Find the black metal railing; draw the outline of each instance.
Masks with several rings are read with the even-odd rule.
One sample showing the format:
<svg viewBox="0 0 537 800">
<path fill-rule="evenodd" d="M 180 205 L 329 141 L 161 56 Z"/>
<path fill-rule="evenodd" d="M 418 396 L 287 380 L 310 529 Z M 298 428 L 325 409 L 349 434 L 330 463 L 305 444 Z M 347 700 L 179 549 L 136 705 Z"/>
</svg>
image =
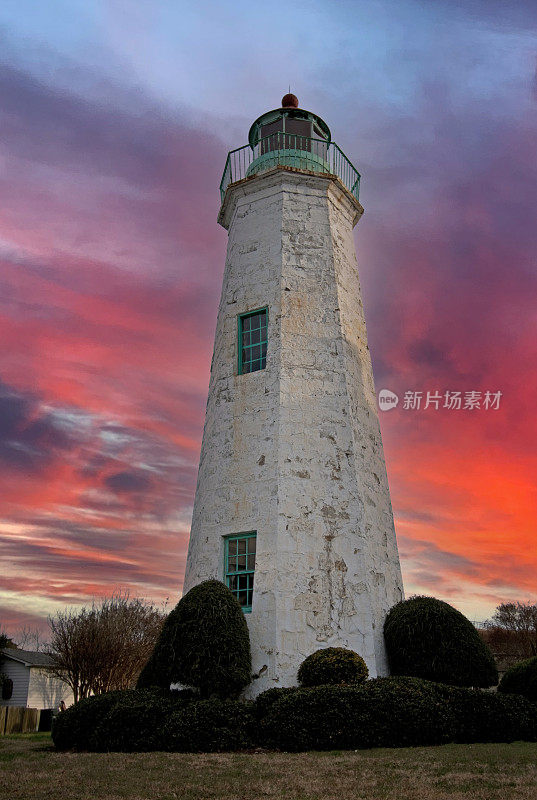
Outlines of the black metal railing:
<svg viewBox="0 0 537 800">
<path fill-rule="evenodd" d="M 220 186 L 221 200 L 223 201 L 227 187 L 233 183 L 276 166 L 286 166 L 315 173 L 336 175 L 354 197 L 359 201 L 360 174 L 335 143 L 320 139 L 280 132 L 276 132 L 259 140 L 253 149 L 248 145 L 232 150 L 228 154 Z"/>
</svg>

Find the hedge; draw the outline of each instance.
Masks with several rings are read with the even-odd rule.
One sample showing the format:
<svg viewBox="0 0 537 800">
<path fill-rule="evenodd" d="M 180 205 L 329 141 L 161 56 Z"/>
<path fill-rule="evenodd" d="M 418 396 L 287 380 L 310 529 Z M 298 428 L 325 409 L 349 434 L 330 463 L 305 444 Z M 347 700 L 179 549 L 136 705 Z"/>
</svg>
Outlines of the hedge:
<svg viewBox="0 0 537 800">
<path fill-rule="evenodd" d="M 166 749 L 166 740 L 163 735 L 163 729 L 169 717 L 177 710 L 188 706 L 191 701 L 173 693 L 152 692 L 147 690 L 134 692 L 121 698 L 101 719 L 88 739 L 88 749 L 97 752 L 117 751 L 122 752 L 143 752 Z"/>
<path fill-rule="evenodd" d="M 137 720 L 130 714 L 137 729 L 144 729 L 146 736 L 152 733 L 144 726 L 145 710 L 161 707 L 164 713 L 171 713 L 172 709 L 190 702 L 189 696 L 179 692 L 168 692 L 157 689 L 152 690 L 134 690 L 114 691 L 84 699 L 66 709 L 54 718 L 52 726 L 52 738 L 57 750 L 122 750 L 126 748 L 119 737 L 119 719 L 120 713 L 116 709 L 136 709 L 138 714 Z M 114 724 L 105 721 L 111 712 Z M 129 717 L 130 711 L 125 711 L 125 718 Z"/>
<path fill-rule="evenodd" d="M 478 687 L 487 687 L 497 684 L 498 674 L 492 654 L 472 624 L 464 615 L 448 604 L 435 598 L 418 596 L 396 604 L 388 613 L 384 626 L 385 643 L 392 675 L 405 675 L 457 686 Z"/>
<path fill-rule="evenodd" d="M 537 706 L 521 696 L 454 687 L 413 678 L 393 677 L 373 679 L 362 685 L 272 689 L 260 695 L 254 703 L 214 698 L 204 700 L 194 699 L 192 695 L 154 690 L 115 692 L 81 701 L 58 716 L 53 725 L 52 737 L 57 749 L 130 752 L 153 750 L 167 750 L 181 752 L 210 752 L 243 750 L 258 746 L 290 751 L 348 749 L 434 745 L 450 742 L 508 742 L 516 740 L 537 741 Z"/>
<path fill-rule="evenodd" d="M 143 752 L 157 750 L 170 750 L 178 752 L 207 752 L 240 750 L 252 747 L 255 725 L 252 703 L 214 698 L 206 700 L 193 699 L 190 692 L 164 692 L 160 690 L 129 690 L 108 693 L 83 700 L 60 714 L 54 722 L 52 732 L 53 742 L 58 750 L 85 750 L 97 752 Z"/>
<path fill-rule="evenodd" d="M 184 708 L 176 711 L 170 715 L 163 730 L 163 737 L 165 741 L 165 749 L 175 752 L 204 752 L 237 751 L 251 748 L 255 742 L 255 723 L 252 703 L 241 702 L 234 700 L 222 700 L 217 697 L 192 703 Z"/>
<path fill-rule="evenodd" d="M 407 678 L 378 678 L 356 687 L 349 686 L 301 688 L 275 702 L 260 726 L 263 743 L 269 747 L 291 751 L 338 749 L 354 749 L 374 747 L 406 746 L 422 744 L 437 744 L 453 740 L 455 722 L 445 698 L 436 694 L 434 684 Z"/>
<path fill-rule="evenodd" d="M 537 737 L 537 707 L 522 697 L 503 695 L 496 692 L 483 691 L 476 689 L 464 689 L 456 687 L 446 687 L 449 693 L 449 702 L 456 719 L 454 741 L 460 743 L 491 742 L 510 742 L 518 740 L 535 741 Z"/>
<path fill-rule="evenodd" d="M 89 749 L 91 737 L 97 725 L 125 694 L 125 692 L 115 691 L 81 700 L 56 716 L 53 721 L 51 735 L 57 750 L 85 750 Z"/>
<path fill-rule="evenodd" d="M 294 690 L 271 703 L 265 716 L 260 720 L 259 731 L 260 740 L 265 746 L 289 751 L 349 749 L 435 745 L 450 742 L 477 742 L 527 740 L 537 740 L 537 709 L 525 699 L 476 690 L 458 688 L 413 678 L 393 677 L 374 679 L 359 687 L 324 687 Z"/>
<path fill-rule="evenodd" d="M 254 702 L 254 711 L 255 715 L 258 720 L 264 719 L 274 704 L 282 698 L 290 695 L 294 695 L 297 691 L 297 687 L 275 687 L 265 691 L 257 696 Z"/>
</svg>

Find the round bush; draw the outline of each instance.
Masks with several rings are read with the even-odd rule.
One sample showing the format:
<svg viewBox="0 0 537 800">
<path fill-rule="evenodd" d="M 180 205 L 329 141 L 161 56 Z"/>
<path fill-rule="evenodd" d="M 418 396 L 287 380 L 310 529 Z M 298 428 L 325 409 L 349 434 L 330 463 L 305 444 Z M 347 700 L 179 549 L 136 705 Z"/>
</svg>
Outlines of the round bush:
<svg viewBox="0 0 537 800">
<path fill-rule="evenodd" d="M 498 675 L 492 654 L 480 637 L 476 629 L 466 617 L 447 603 L 431 597 L 414 597 L 396 604 L 388 613 L 384 627 L 385 642 L 392 675 L 405 675 L 458 686 L 489 687 L 497 683 Z"/>
<path fill-rule="evenodd" d="M 303 661 L 298 670 L 298 680 L 302 687 L 311 687 L 325 685 L 353 685 L 362 683 L 368 678 L 368 669 L 364 661 L 358 654 L 350 649 L 330 647 L 317 650 Z"/>
<path fill-rule="evenodd" d="M 248 627 L 240 605 L 229 589 L 220 581 L 210 580 L 196 585 L 182 598 L 167 618 L 152 655 L 138 682 L 138 687 L 154 685 L 168 687 L 174 682 L 197 688 L 204 699 L 214 695 L 224 698 L 237 696 L 251 681 L 251 659 Z"/>
<path fill-rule="evenodd" d="M 537 656 L 536 656 L 516 664 L 508 670 L 503 676 L 498 687 L 498 691 L 505 694 L 514 694 L 521 695 L 534 702 L 537 702 Z"/>
</svg>

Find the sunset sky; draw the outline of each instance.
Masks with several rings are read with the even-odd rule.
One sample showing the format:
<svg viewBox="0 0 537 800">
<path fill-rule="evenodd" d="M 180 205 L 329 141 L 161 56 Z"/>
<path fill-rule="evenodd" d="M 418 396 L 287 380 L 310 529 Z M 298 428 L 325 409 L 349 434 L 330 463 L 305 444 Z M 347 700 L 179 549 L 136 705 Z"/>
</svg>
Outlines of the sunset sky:
<svg viewBox="0 0 537 800">
<path fill-rule="evenodd" d="M 435 594 L 475 619 L 485 619 L 502 600 L 537 599 L 537 158 L 537 5 L 535 0 L 430 0 L 224 2 L 149 0 L 2 0 L 0 16 L 0 624 L 14 634 L 23 625 L 41 625 L 53 611 L 128 587 L 132 594 L 174 605 L 181 591 L 227 235 L 216 223 L 221 175 L 228 150 L 246 144 L 249 125 L 261 113 L 277 106 L 290 85 L 304 107 L 325 118 L 337 143 L 361 172 L 364 213 L 355 236 L 377 390 L 390 389 L 402 398 L 397 408 L 380 415 L 406 593 Z M 426 392 L 502 392 L 499 409 L 423 409 Z M 423 392 L 421 409 L 403 408 L 405 391 Z"/>
</svg>

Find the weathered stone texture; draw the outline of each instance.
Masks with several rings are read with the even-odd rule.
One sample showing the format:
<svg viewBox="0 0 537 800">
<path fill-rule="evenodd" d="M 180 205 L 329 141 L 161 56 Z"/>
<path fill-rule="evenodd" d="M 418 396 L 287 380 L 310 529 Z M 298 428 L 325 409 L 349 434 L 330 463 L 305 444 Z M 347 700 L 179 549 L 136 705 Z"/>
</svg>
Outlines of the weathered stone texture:
<svg viewBox="0 0 537 800">
<path fill-rule="evenodd" d="M 387 610 L 402 597 L 402 585 L 352 233 L 353 226 L 361 210 L 336 180 L 277 169 L 229 189 L 221 217 L 229 232 L 228 252 L 217 324 L 206 417 L 185 580 L 185 591 L 208 577 L 223 578 L 223 536 L 257 530 L 257 553 L 253 610 L 248 616 L 255 672 L 266 666 L 249 691 L 253 695 L 269 687 L 295 684 L 298 666 L 307 655 L 322 646 L 345 646 L 356 650 L 367 662 L 371 676 L 388 673 L 381 627 Z M 238 376 L 237 315 L 268 306 L 268 349 L 266 370 Z"/>
</svg>

